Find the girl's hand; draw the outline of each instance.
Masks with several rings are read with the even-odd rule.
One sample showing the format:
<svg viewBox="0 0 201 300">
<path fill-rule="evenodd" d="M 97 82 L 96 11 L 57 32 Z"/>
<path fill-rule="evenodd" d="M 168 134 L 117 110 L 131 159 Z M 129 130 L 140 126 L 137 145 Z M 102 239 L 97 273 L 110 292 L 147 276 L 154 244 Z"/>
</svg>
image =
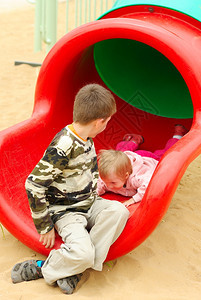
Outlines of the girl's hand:
<svg viewBox="0 0 201 300">
<path fill-rule="evenodd" d="M 130 199 L 124 202 L 123 204 L 127 207 L 135 203 L 133 198 L 130 198 Z"/>
<path fill-rule="evenodd" d="M 54 228 L 45 234 L 41 234 L 40 237 L 39 241 L 46 247 L 44 248 L 52 248 L 54 246 L 55 242 L 55 230 Z"/>
</svg>

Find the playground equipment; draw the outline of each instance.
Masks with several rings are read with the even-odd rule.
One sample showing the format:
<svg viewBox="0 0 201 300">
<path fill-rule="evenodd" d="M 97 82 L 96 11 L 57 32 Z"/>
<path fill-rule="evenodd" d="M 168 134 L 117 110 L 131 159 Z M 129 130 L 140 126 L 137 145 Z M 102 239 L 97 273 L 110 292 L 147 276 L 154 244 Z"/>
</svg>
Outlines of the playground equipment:
<svg viewBox="0 0 201 300">
<path fill-rule="evenodd" d="M 48 52 L 56 42 L 57 38 L 57 30 L 58 8 L 58 0 L 26 0 L 35 5 L 35 21 L 34 44 L 34 49 L 36 52 L 42 50 L 43 41 L 46 45 L 46 51 Z M 115 0 L 77 0 L 73 1 L 69 0 L 65 0 L 66 8 L 66 33 L 70 31 L 70 27 L 72 29 L 81 25 L 88 22 L 96 20 L 98 16 L 108 9 L 114 4 Z M 72 24 L 72 14 L 74 17 L 73 24 Z M 97 9 L 97 4 L 99 4 L 98 7 L 100 9 Z M 74 11 L 73 15 L 72 11 Z"/>
<path fill-rule="evenodd" d="M 34 51 L 38 51 L 42 50 L 42 42 L 46 43 L 46 48 L 47 52 L 50 50 L 55 43 L 57 39 L 57 19 L 58 1 L 56 0 L 36 0 L 31 2 L 35 4 L 35 23 L 34 44 Z"/>
<path fill-rule="evenodd" d="M 74 97 L 77 92 L 83 85 L 93 82 L 99 83 L 109 88 L 114 94 L 117 101 L 118 111 L 108 125 L 107 129 L 94 140 L 97 151 L 102 148 L 114 147 L 124 134 L 132 132 L 143 134 L 145 141 L 143 147 L 152 151 L 163 146 L 165 142 L 171 135 L 170 131 L 174 124 L 181 123 L 189 129 L 188 133 L 180 140 L 163 156 L 156 169 L 143 200 L 139 203 L 130 207 L 130 217 L 123 232 L 116 242 L 112 245 L 108 254 L 107 260 L 114 259 L 129 252 L 145 240 L 157 226 L 167 210 L 173 195 L 187 167 L 201 152 L 201 61 L 200 57 L 201 45 L 201 23 L 196 13 L 199 8 L 199 1 L 174 1 L 174 7 L 171 1 L 149 1 L 125 1 L 117 1 L 113 9 L 107 13 L 99 20 L 82 26 L 70 32 L 57 42 L 45 59 L 40 70 L 35 92 L 35 103 L 33 113 L 30 119 L 1 132 L 0 222 L 17 238 L 30 248 L 47 256 L 50 250 L 45 248 L 38 241 L 39 237 L 33 224 L 24 187 L 25 179 L 42 156 L 44 151 L 56 133 L 67 124 L 72 122 L 72 113 Z M 108 198 L 122 200 L 120 196 L 108 194 Z M 57 236 L 55 248 L 60 246 L 61 240 Z"/>
</svg>

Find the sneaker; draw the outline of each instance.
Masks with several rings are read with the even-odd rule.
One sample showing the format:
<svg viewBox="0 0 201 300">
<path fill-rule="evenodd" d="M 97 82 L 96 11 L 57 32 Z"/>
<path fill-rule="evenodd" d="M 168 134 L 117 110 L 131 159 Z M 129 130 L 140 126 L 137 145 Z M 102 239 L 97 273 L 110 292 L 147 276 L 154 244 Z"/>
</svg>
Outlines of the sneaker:
<svg viewBox="0 0 201 300">
<path fill-rule="evenodd" d="M 61 279 L 57 280 L 57 284 L 63 293 L 68 294 L 72 294 L 81 278 L 82 274 L 80 274 L 71 276 Z"/>
<path fill-rule="evenodd" d="M 19 283 L 23 281 L 26 281 L 35 280 L 43 277 L 40 266 L 39 268 L 36 260 L 28 260 L 21 263 L 16 264 L 13 268 L 11 272 L 11 278 L 13 283 Z"/>
<path fill-rule="evenodd" d="M 131 141 L 138 145 L 142 144 L 144 141 L 144 139 L 142 135 L 134 134 L 126 134 L 123 138 L 124 141 Z"/>
<path fill-rule="evenodd" d="M 174 135 L 177 135 L 184 136 L 188 131 L 184 126 L 180 124 L 176 124 L 175 127 Z"/>
</svg>

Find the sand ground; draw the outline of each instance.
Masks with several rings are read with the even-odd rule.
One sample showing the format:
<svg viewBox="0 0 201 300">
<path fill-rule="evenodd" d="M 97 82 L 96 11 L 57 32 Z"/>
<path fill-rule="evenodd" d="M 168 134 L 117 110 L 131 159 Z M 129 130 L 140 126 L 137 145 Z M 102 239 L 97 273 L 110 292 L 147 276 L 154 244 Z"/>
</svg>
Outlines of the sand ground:
<svg viewBox="0 0 201 300">
<path fill-rule="evenodd" d="M 201 157 L 198 157 L 188 168 L 180 183 L 169 208 L 161 223 L 147 240 L 141 245 L 130 253 L 108 264 L 105 264 L 102 272 L 96 272 L 92 270 L 87 271 L 75 294 L 68 296 L 62 294 L 58 287 L 51 287 L 45 284 L 43 279 L 31 282 L 25 282 L 14 285 L 11 281 L 10 274 L 13 264 L 31 258 L 41 258 L 42 256 L 34 252 L 22 244 L 5 229 L 0 234 L 0 300 L 19 300 L 66 299 L 66 297 L 82 300 L 90 298 L 94 300 L 98 299 L 115 300 L 119 299 L 152 300 L 199 300 L 201 296 L 201 205 Z M 14 66 L 14 61 L 21 60 L 41 63 L 45 56 L 45 49 L 38 53 L 33 53 L 34 17 L 34 5 L 28 5 L 11 9 L 0 9 L 0 126 L 0 131 L 30 117 L 33 108 L 35 84 L 39 70 L 26 65 Z M 59 5 L 59 33 L 61 37 L 64 33 L 63 5 L 62 1 Z"/>
</svg>

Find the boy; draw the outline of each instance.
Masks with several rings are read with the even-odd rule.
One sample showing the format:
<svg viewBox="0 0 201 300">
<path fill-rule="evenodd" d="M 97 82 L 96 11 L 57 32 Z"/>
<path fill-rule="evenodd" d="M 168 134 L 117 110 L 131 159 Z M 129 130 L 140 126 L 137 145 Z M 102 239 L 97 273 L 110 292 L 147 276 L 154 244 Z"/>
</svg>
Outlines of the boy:
<svg viewBox="0 0 201 300">
<path fill-rule="evenodd" d="M 92 138 L 105 129 L 110 118 L 116 111 L 116 106 L 114 98 L 110 92 L 98 84 L 89 84 L 80 89 L 75 98 L 73 113 L 73 124 L 67 126 L 56 135 L 46 151 L 43 157 L 26 180 L 26 189 L 34 223 L 40 236 L 40 242 L 47 248 L 53 248 L 55 240 L 55 227 L 63 242 L 60 249 L 51 251 L 46 261 L 29 260 L 15 265 L 11 274 L 13 283 L 37 279 L 43 277 L 49 285 L 56 283 L 65 294 L 72 294 L 81 277 L 81 273 L 89 268 L 100 271 L 111 245 L 120 235 L 126 223 L 129 214 L 127 209 L 120 203 L 103 199 L 97 195 L 96 190 L 98 175 L 97 159 Z"/>
</svg>

